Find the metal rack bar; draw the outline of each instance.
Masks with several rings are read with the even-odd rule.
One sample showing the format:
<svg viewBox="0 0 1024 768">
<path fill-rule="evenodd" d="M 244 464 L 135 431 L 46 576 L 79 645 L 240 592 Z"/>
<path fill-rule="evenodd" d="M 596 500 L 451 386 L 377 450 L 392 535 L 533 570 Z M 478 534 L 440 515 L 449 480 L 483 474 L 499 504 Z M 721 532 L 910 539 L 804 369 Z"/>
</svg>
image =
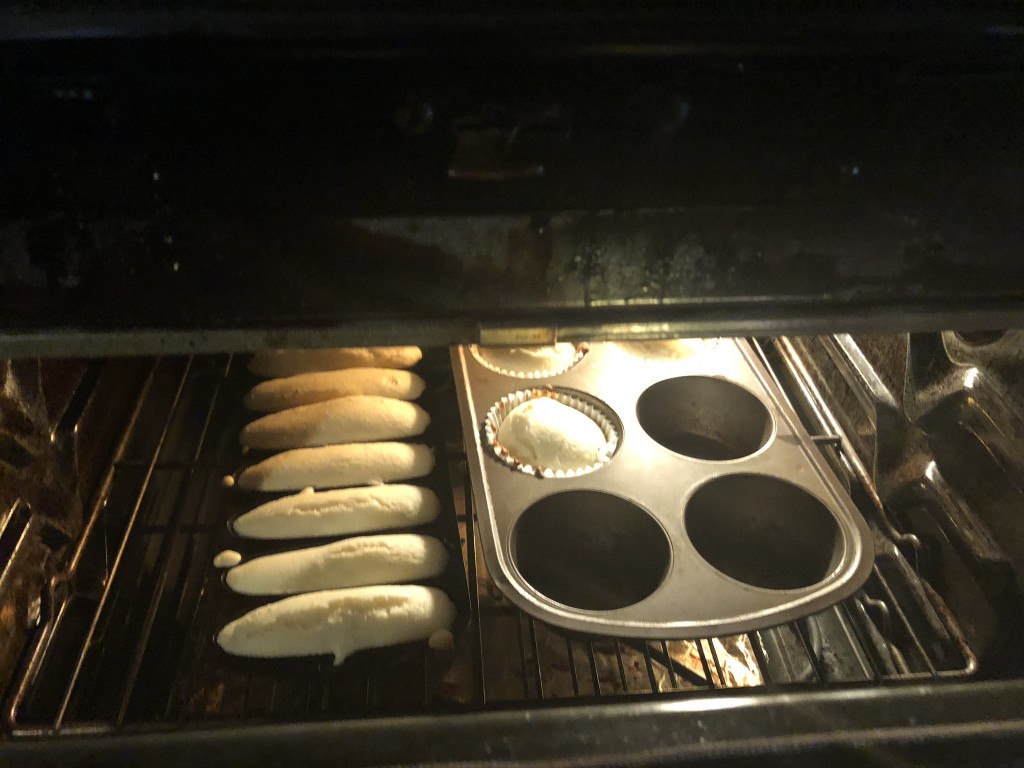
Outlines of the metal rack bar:
<svg viewBox="0 0 1024 768">
<path fill-rule="evenodd" d="M 486 682 L 483 671 L 483 657 L 484 653 L 480 606 L 476 540 L 475 510 L 473 504 L 471 485 L 468 481 L 468 466 L 464 457 L 459 466 L 460 466 L 464 497 L 464 506 L 463 510 L 465 526 L 466 548 L 466 563 L 471 616 L 468 627 L 473 634 L 475 645 L 472 660 L 475 692 L 478 696 L 481 704 L 487 700 Z"/>
<path fill-rule="evenodd" d="M 195 461 L 187 460 L 164 460 L 158 461 L 153 465 L 156 471 L 177 470 L 222 470 L 227 465 L 214 461 L 205 461 L 197 459 Z M 115 462 L 115 468 L 144 468 L 149 466 L 149 462 L 143 459 L 123 459 Z"/>
<path fill-rule="evenodd" d="M 699 640 L 695 642 L 702 667 L 705 677 L 705 684 L 708 688 L 712 688 L 716 687 L 714 681 L 707 657 L 703 647 L 703 640 Z"/>
<path fill-rule="evenodd" d="M 783 336 L 776 343 L 784 353 L 782 359 L 793 380 L 803 396 L 802 402 L 806 404 L 813 414 L 815 419 L 826 434 L 840 437 L 840 455 L 870 499 L 876 513 L 875 517 L 888 536 L 898 543 L 906 544 L 915 553 L 920 549 L 921 543 L 915 535 L 901 532 L 892 521 L 866 467 L 847 440 L 842 437 L 842 428 L 839 421 L 829 408 L 799 356 L 791 340 Z"/>
<path fill-rule="evenodd" d="M 311 670 L 308 674 L 309 678 L 305 687 L 305 697 L 303 709 L 308 713 L 314 710 L 314 702 L 319 698 L 316 694 L 317 682 L 313 676 L 319 674 L 319 670 Z"/>
<path fill-rule="evenodd" d="M 186 473 L 179 494 L 197 492 L 196 503 L 176 505 L 166 524 L 144 523 L 137 507 L 164 459 L 158 459 L 172 421 L 181 421 L 180 413 L 193 411 L 179 407 L 186 381 L 197 370 L 190 359 L 182 375 L 141 487 L 130 526 L 112 556 L 111 575 L 104 588 L 105 594 L 116 579 L 131 575 L 132 562 L 125 550 L 129 540 L 147 534 L 166 536 L 157 554 L 157 583 L 145 586 L 150 599 L 138 601 L 147 607 L 145 627 L 135 644 L 113 720 L 115 725 L 127 724 L 133 716 L 132 693 L 142 678 L 148 645 L 157 630 L 153 622 L 167 579 L 176 578 L 166 572 L 173 538 L 189 537 L 186 545 L 172 555 L 180 566 L 177 578 L 183 585 L 187 579 L 195 596 L 186 597 L 182 588 L 174 612 L 183 623 L 185 638 L 179 657 L 167 660 L 176 667 L 164 713 L 168 717 L 203 719 L 209 716 L 300 718 L 328 714 L 343 716 L 396 713 L 407 706 L 428 708 L 445 699 L 430 691 L 432 661 L 421 657 L 394 667 L 373 662 L 325 681 L 323 669 L 302 677 L 234 675 L 220 681 L 216 658 L 207 655 L 211 645 L 210 624 L 217 610 L 207 597 L 215 569 L 199 569 L 193 564 L 215 543 L 213 526 L 205 512 L 216 469 L 223 466 L 222 456 L 200 457 L 216 411 L 218 423 L 224 417 L 217 400 L 233 369 L 229 359 L 213 392 L 192 461 L 166 462 L 168 471 Z M 541 662 L 541 640 L 550 639 L 534 619 L 505 604 L 482 606 L 479 579 L 485 578 L 476 543 L 476 524 L 470 483 L 463 483 L 466 564 L 471 611 L 463 650 L 470 658 L 472 695 L 470 706 L 483 708 L 504 703 L 489 700 L 491 685 L 484 653 L 486 622 L 516 620 L 518 653 L 509 645 L 510 669 L 519 668 L 523 701 L 564 697 L 570 683 L 573 699 L 561 703 L 581 703 L 615 694 L 634 695 L 647 693 L 640 682 L 632 685 L 627 667 L 627 649 L 640 652 L 652 694 L 659 694 L 658 679 L 663 665 L 672 689 L 688 688 L 676 695 L 695 695 L 686 682 L 708 690 L 727 686 L 723 658 L 712 638 L 693 642 L 704 677 L 671 655 L 669 643 L 607 638 L 597 649 L 593 638 L 565 638 L 568 678 L 561 688 L 550 682 L 552 664 Z M 875 574 L 885 597 L 884 604 L 915 651 L 929 664 L 932 676 L 940 674 L 908 615 L 896 601 L 895 592 L 905 592 L 904 579 L 914 579 L 914 573 L 897 572 L 891 585 L 883 573 Z M 804 628 L 796 624 L 794 630 L 821 687 L 842 681 L 831 681 Z M 205 712 L 203 699 L 215 685 L 235 686 L 233 704 L 223 712 Z M 84 685 L 80 658 L 73 679 L 69 682 L 57 727 L 70 726 L 72 718 L 68 705 L 75 685 Z M 771 683 L 766 654 L 756 633 L 747 636 L 763 681 Z M 844 607 L 857 643 L 867 650 L 874 647 L 852 608 Z M 393 696 L 389 687 L 399 668 L 410 674 L 409 696 Z M 584 648 L 594 692 L 591 697 L 576 666 L 576 648 Z M 623 686 L 602 686 L 601 670 L 616 669 Z M 879 669 L 874 653 L 864 651 L 877 682 L 892 676 Z M 244 699 L 240 714 L 235 712 L 239 699 Z M 95 616 L 89 639 L 97 632 Z M 551 643 L 544 643 L 544 652 L 551 654 Z M 104 612 L 102 604 L 96 609 L 96 618 Z M 606 654 L 604 642 L 612 643 Z"/>
<path fill-rule="evenodd" d="M 573 651 L 572 641 L 568 637 L 565 639 L 567 655 L 569 662 L 569 669 L 571 682 L 574 696 L 578 697 L 580 693 L 579 681 L 575 661 L 575 657 Z"/>
<path fill-rule="evenodd" d="M 865 651 L 864 655 L 870 668 L 873 680 L 880 681 L 883 676 L 874 655 L 869 650 L 873 647 L 861 622 L 867 617 L 862 615 L 863 607 L 858 601 L 860 599 L 856 596 L 840 607 L 847 617 L 849 625 L 856 636 L 857 642 Z M 855 607 L 852 611 L 848 605 L 852 604 Z"/>
<path fill-rule="evenodd" d="M 672 663 L 667 663 L 666 666 L 668 670 L 671 687 L 675 689 L 677 686 L 676 676 L 674 666 Z M 662 640 L 660 641 L 663 657 L 667 660 L 671 661 L 671 658 L 669 654 L 666 641 Z"/>
<path fill-rule="evenodd" d="M 622 657 L 620 643 L 619 639 L 614 639 L 612 642 L 623 691 L 628 691 L 628 681 Z"/>
<path fill-rule="evenodd" d="M 268 710 L 271 714 L 274 711 L 277 699 L 278 685 L 277 680 L 272 680 L 270 684 L 270 695 L 268 705 Z"/>
<path fill-rule="evenodd" d="M 365 688 L 363 700 L 363 713 L 365 717 L 372 713 L 374 708 L 375 689 L 373 677 L 368 670 L 365 675 Z"/>
<path fill-rule="evenodd" d="M 172 533 L 184 534 L 192 536 L 213 533 L 220 527 L 212 524 L 189 523 L 178 526 Z M 144 535 L 163 534 L 168 533 L 166 526 L 147 524 L 140 524 L 136 526 L 135 532 L 139 535 Z"/>
<path fill-rule="evenodd" d="M 374 659 L 368 666 L 367 671 L 368 685 L 367 683 L 368 693 L 368 699 L 367 714 L 375 713 L 378 709 L 379 694 L 378 693 L 378 663 L 375 657 Z"/>
<path fill-rule="evenodd" d="M 747 635 L 748 641 L 750 645 L 756 661 L 758 665 L 762 680 L 766 685 L 770 685 L 772 681 L 769 669 L 769 664 L 761 640 L 760 633 L 755 632 Z"/>
<path fill-rule="evenodd" d="M 702 641 L 702 643 L 706 642 L 710 651 L 718 677 L 719 685 L 726 688 L 726 681 L 724 671 L 717 652 L 714 639 L 713 638 Z"/>
<path fill-rule="evenodd" d="M 200 664 L 207 644 L 210 638 L 204 632 L 200 637 L 197 650 L 193 655 L 193 662 L 190 673 L 185 677 L 187 684 L 180 687 L 178 700 L 179 706 L 178 721 L 183 721 L 187 714 L 187 704 L 191 692 L 196 689 L 196 683 L 200 670 Z M 200 605 L 198 601 L 189 624 L 189 632 L 185 637 L 191 637 L 200 611 Z M 175 691 L 173 687 L 165 711 L 165 716 L 170 717 L 175 697 Z"/>
<path fill-rule="evenodd" d="M 85 545 L 103 513 L 104 506 L 113 486 L 116 473 L 116 463 L 123 457 L 152 387 L 160 359 L 156 359 L 151 365 L 128 419 L 127 425 L 115 448 L 112 463 L 106 471 L 98 488 L 78 542 L 63 572 L 49 585 L 47 594 L 52 606 L 54 585 L 68 582 L 79 566 Z M 27 652 L 27 663 L 17 682 L 4 714 L 5 726 L 11 731 L 17 723 L 17 715 L 38 672 L 60 613 L 65 606 L 61 605 L 37 631 Z"/>
<path fill-rule="evenodd" d="M 781 353 L 782 361 L 814 418 L 823 430 L 840 438 L 840 456 L 852 476 L 864 492 L 874 508 L 877 520 L 888 537 L 895 542 L 906 546 L 913 554 L 915 562 L 921 545 L 917 535 L 901 532 L 894 524 L 867 469 L 849 443 L 842 435 L 841 425 L 821 394 L 790 339 L 783 337 L 775 342 Z M 880 582 L 908 637 L 928 668 L 928 674 L 934 677 L 939 674 L 935 663 L 921 641 L 919 634 L 907 617 L 886 580 L 881 577 Z M 952 635 L 963 636 L 958 627 L 948 629 Z M 876 563 L 874 571 L 881 574 Z M 928 593 L 922 586 L 922 593 Z"/>
<path fill-rule="evenodd" d="M 205 462 L 211 466 L 201 496 L 195 506 L 190 521 L 178 525 L 177 532 L 190 536 L 189 546 L 185 550 L 185 559 L 180 569 L 182 579 L 186 578 L 193 559 L 203 557 L 209 562 L 213 544 L 212 535 L 219 527 L 212 523 L 201 523 L 202 513 L 206 507 L 211 490 L 220 480 L 219 474 L 227 468 L 224 461 Z M 165 709 L 165 717 L 171 717 L 176 703 L 178 707 L 177 717 L 180 723 L 187 715 L 187 703 L 190 692 L 195 690 L 203 656 L 211 638 L 209 632 L 201 632 L 191 654 L 183 650 L 173 679 L 177 682 L 171 689 Z M 208 591 L 210 577 L 217 578 L 217 571 L 208 565 L 200 575 L 195 597 L 191 598 L 191 609 L 187 611 L 186 629 L 184 635 L 187 649 L 188 638 L 193 638 L 204 604 L 202 598 Z M 219 396 L 224 382 L 233 372 L 235 360 L 233 356 L 229 356 L 225 363 L 223 375 L 215 391 L 215 397 Z M 211 537 L 202 553 L 195 546 L 196 535 L 206 535 Z M 180 615 L 186 596 L 182 588 L 178 611 Z M 271 709 L 276 688 L 276 682 L 271 691 Z M 197 449 L 196 456 L 202 451 L 204 440 Z M 139 531 L 150 532 L 147 526 L 142 526 Z M 215 409 L 211 408 L 208 413 L 211 418 Z M 243 706 L 247 706 L 248 692 Z M 182 685 L 183 680 L 188 682 Z"/>
<path fill-rule="evenodd" d="M 536 621 L 531 616 L 528 620 L 529 633 L 533 654 L 533 666 L 536 689 L 539 699 L 544 700 L 545 696 L 544 691 L 544 684 L 541 672 L 540 655 L 536 632 Z"/>
<path fill-rule="evenodd" d="M 659 693 L 659 687 L 652 660 L 649 643 L 643 642 L 642 647 L 646 672 L 650 683 L 652 693 Z"/>
<path fill-rule="evenodd" d="M 252 697 L 252 691 L 255 678 L 255 674 L 250 674 L 246 676 L 241 707 L 242 712 L 248 715 L 250 712 L 250 701 Z"/>
<path fill-rule="evenodd" d="M 137 499 L 129 516 L 127 526 L 112 565 L 103 591 L 84 639 L 81 652 L 76 660 L 72 674 L 65 689 L 54 725 L 54 730 L 60 730 L 65 720 L 74 690 L 84 665 L 86 656 L 91 645 L 120 566 L 144 497 L 155 470 L 155 463 L 166 438 L 174 415 L 179 405 L 193 359 L 190 357 L 180 378 L 171 406 L 168 419 L 163 426 L 152 461 L 147 470 Z"/>
<path fill-rule="evenodd" d="M 680 678 L 699 686 L 705 685 L 705 680 L 686 666 L 675 659 L 670 653 L 666 641 L 661 641 L 662 651 L 651 650 L 649 642 L 627 640 L 619 640 L 630 647 L 640 650 L 665 667 L 670 673 L 673 687 L 676 687 L 676 679 Z"/>
<path fill-rule="evenodd" d="M 179 503 L 175 504 L 175 510 L 166 526 L 166 533 L 159 552 L 155 568 L 158 574 L 157 581 L 149 597 L 143 628 L 132 654 L 132 659 L 115 718 L 115 724 L 120 726 L 124 722 L 144 655 L 146 651 L 167 578 L 167 563 L 173 550 L 175 535 L 179 522 L 185 516 L 186 506 L 182 502 L 188 491 L 188 481 L 182 483 L 177 495 Z M 192 462 L 197 461 L 202 451 L 214 411 L 225 379 L 230 369 L 231 359 L 229 355 L 225 362 L 210 399 L 192 456 Z M 189 466 L 186 478 L 194 477 L 195 469 Z"/>
<path fill-rule="evenodd" d="M 587 639 L 586 644 L 595 697 L 602 697 L 602 693 L 600 679 L 594 647 L 593 640 Z"/>
<path fill-rule="evenodd" d="M 519 611 L 516 616 L 516 627 L 520 665 L 520 677 L 522 684 L 523 699 L 530 699 L 529 672 L 526 647 L 522 627 L 522 623 L 526 617 Z"/>
<path fill-rule="evenodd" d="M 947 610 L 941 610 L 937 607 L 941 599 L 932 586 L 926 581 L 922 581 L 921 585 L 929 602 L 936 608 L 940 619 L 956 645 L 964 661 L 964 667 L 952 670 L 937 670 L 938 677 L 958 677 L 973 674 L 978 670 L 978 659 L 959 626 L 947 614 Z"/>
<path fill-rule="evenodd" d="M 798 620 L 790 623 L 790 626 L 798 639 L 799 639 L 806 654 L 815 678 L 819 682 L 823 682 L 828 679 L 827 672 L 824 668 L 814 648 L 803 621 Z"/>
<path fill-rule="evenodd" d="M 432 693 L 431 688 L 431 675 L 430 677 L 431 666 L 429 662 L 429 658 L 425 658 L 422 667 L 421 683 L 422 685 L 422 694 L 419 701 L 420 706 L 425 711 L 430 707 Z M 327 685 L 325 682 L 324 687 L 325 694 L 324 697 L 324 703 L 321 707 L 322 712 L 326 707 L 326 691 Z"/>
<path fill-rule="evenodd" d="M 937 676 L 937 671 L 935 665 L 930 656 L 925 649 L 902 607 L 897 600 L 886 578 L 876 563 L 873 569 L 873 573 L 878 579 L 887 596 L 888 600 L 908 635 L 915 649 L 924 661 L 930 675 Z"/>
</svg>

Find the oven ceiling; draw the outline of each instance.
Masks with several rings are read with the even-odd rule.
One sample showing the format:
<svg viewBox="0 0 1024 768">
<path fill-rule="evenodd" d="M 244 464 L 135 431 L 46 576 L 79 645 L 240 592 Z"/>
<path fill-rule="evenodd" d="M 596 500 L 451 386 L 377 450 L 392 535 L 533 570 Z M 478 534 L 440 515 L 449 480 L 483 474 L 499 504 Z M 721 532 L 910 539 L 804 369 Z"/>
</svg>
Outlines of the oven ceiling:
<svg viewBox="0 0 1024 768">
<path fill-rule="evenodd" d="M 4 355 L 253 349 L 283 344 L 435 343 L 672 334 L 779 333 L 1019 325 L 1024 314 L 1024 28 L 1006 10 L 913 14 L 880 2 L 871 14 L 813 15 L 706 13 L 660 5 L 504 9 L 473 13 L 458 5 L 427 17 L 400 3 L 379 14 L 366 4 L 304 6 L 301 22 L 323 21 L 318 39 L 302 38 L 272 3 L 241 15 L 231 3 L 198 9 L 138 3 L 90 7 L 93 26 L 83 26 L 74 4 L 2 17 L 0 45 L 0 350 Z"/>
<path fill-rule="evenodd" d="M 451 50 L 493 51 L 494 46 L 527 54 L 608 51 L 677 49 L 691 51 L 695 45 L 709 49 L 810 46 L 833 51 L 841 42 L 858 48 L 894 42 L 961 41 L 979 33 L 1019 34 L 1020 10 L 1007 0 L 951 0 L 911 3 L 895 0 L 870 0 L 858 3 L 796 4 L 779 0 L 724 0 L 711 4 L 697 0 L 604 0 L 585 2 L 552 2 L 548 0 L 441 0 L 427 4 L 413 0 L 307 0 L 294 2 L 225 0 L 180 2 L 164 0 L 22 2 L 8 3 L 0 17 L 5 39 L 133 38 L 178 35 L 212 35 L 240 38 L 330 39 L 347 43 L 351 50 L 370 52 L 423 50 L 436 54 L 432 42 L 440 37 Z"/>
</svg>

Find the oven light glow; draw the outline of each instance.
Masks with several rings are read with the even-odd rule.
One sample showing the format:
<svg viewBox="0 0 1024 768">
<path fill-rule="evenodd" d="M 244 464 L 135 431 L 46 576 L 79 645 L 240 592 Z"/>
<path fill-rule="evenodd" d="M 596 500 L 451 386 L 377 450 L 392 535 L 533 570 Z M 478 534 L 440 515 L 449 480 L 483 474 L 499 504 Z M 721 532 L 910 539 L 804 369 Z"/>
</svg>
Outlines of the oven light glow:
<svg viewBox="0 0 1024 768">
<path fill-rule="evenodd" d="M 758 702 L 756 697 L 744 696 L 731 696 L 714 699 L 697 699 L 662 703 L 661 708 L 666 711 L 679 712 L 697 712 L 713 710 L 724 710 L 754 705 Z"/>
<path fill-rule="evenodd" d="M 979 374 L 978 368 L 972 366 L 966 373 L 964 379 L 964 385 L 968 388 L 973 388 Z"/>
</svg>

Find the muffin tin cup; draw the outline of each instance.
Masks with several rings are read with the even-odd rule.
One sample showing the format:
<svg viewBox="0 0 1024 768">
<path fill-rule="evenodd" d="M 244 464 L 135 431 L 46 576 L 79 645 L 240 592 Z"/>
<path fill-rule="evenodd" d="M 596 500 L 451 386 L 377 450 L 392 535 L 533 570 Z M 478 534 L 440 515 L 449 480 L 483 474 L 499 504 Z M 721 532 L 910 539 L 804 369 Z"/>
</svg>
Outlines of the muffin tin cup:
<svg viewBox="0 0 1024 768">
<path fill-rule="evenodd" d="M 610 461 L 619 444 L 619 433 L 614 417 L 607 413 L 605 408 L 583 396 L 578 396 L 569 392 L 547 388 L 532 388 L 503 395 L 487 412 L 483 425 L 483 438 L 493 456 L 508 467 L 526 474 L 544 478 L 557 478 L 561 479 L 583 475 L 600 468 Z M 599 427 L 606 441 L 599 461 L 578 467 L 560 468 L 534 466 L 511 453 L 498 439 L 498 431 L 505 418 L 519 406 L 539 397 L 548 397 L 587 416 Z"/>
<path fill-rule="evenodd" d="M 545 383 L 559 391 L 575 392 L 603 405 L 618 427 L 618 451 L 596 471 L 564 477 L 538 477 L 510 470 L 495 459 L 482 427 L 493 404 L 515 387 L 515 381 L 480 366 L 466 347 L 452 350 L 482 550 L 494 582 L 514 604 L 548 623 L 575 632 L 661 639 L 735 634 L 774 625 L 819 611 L 855 592 L 870 574 L 873 558 L 870 529 L 752 349 L 742 340 L 723 339 L 706 351 L 686 358 L 624 368 L 622 350 L 597 342 L 578 365 Z"/>
<path fill-rule="evenodd" d="M 565 364 L 546 368 L 526 369 L 504 367 L 486 359 L 486 356 L 478 345 L 469 345 L 470 354 L 479 365 L 491 371 L 510 378 L 532 380 L 549 378 L 566 372 L 583 360 L 589 349 L 589 345 L 585 343 L 575 344 L 575 355 Z"/>
<path fill-rule="evenodd" d="M 725 461 L 742 459 L 755 454 L 771 442 L 774 434 L 774 419 L 765 403 L 743 386 L 721 378 L 697 375 L 686 375 L 662 379 L 649 387 L 638 397 L 635 410 L 638 422 L 647 435 L 671 452 L 688 458 L 709 461 Z"/>
</svg>

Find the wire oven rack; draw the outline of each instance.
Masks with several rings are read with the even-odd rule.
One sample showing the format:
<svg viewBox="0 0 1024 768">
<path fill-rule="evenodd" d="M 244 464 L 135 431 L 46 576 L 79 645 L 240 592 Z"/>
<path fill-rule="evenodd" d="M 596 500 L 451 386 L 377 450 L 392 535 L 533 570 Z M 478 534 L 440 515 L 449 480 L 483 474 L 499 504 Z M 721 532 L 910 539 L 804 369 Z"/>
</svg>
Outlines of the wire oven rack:
<svg viewBox="0 0 1024 768">
<path fill-rule="evenodd" d="M 815 616 L 736 638 L 654 642 L 561 634 L 509 605 L 492 586 L 478 552 L 471 494 L 465 481 L 465 457 L 456 426 L 447 446 L 469 583 L 471 617 L 452 654 L 405 650 L 333 667 L 327 662 L 261 670 L 259 665 L 232 666 L 217 651 L 212 637 L 225 620 L 209 586 L 221 575 L 210 562 L 227 540 L 222 477 L 242 462 L 236 435 L 247 418 L 240 401 L 251 380 L 231 355 L 155 359 L 90 513 L 86 529 L 63 575 L 54 581 L 20 671 L 4 702 L 4 726 L 14 736 L 203 726 L 209 722 L 334 719 L 545 704 L 568 705 L 625 697 L 688 697 L 742 684 L 768 690 L 788 685 L 887 684 L 902 680 L 967 675 L 976 664 L 955 622 L 892 539 L 878 532 L 876 565 L 867 584 L 857 595 Z M 834 437 L 822 442 L 844 450 Z M 867 480 L 850 472 L 853 484 Z"/>
</svg>

